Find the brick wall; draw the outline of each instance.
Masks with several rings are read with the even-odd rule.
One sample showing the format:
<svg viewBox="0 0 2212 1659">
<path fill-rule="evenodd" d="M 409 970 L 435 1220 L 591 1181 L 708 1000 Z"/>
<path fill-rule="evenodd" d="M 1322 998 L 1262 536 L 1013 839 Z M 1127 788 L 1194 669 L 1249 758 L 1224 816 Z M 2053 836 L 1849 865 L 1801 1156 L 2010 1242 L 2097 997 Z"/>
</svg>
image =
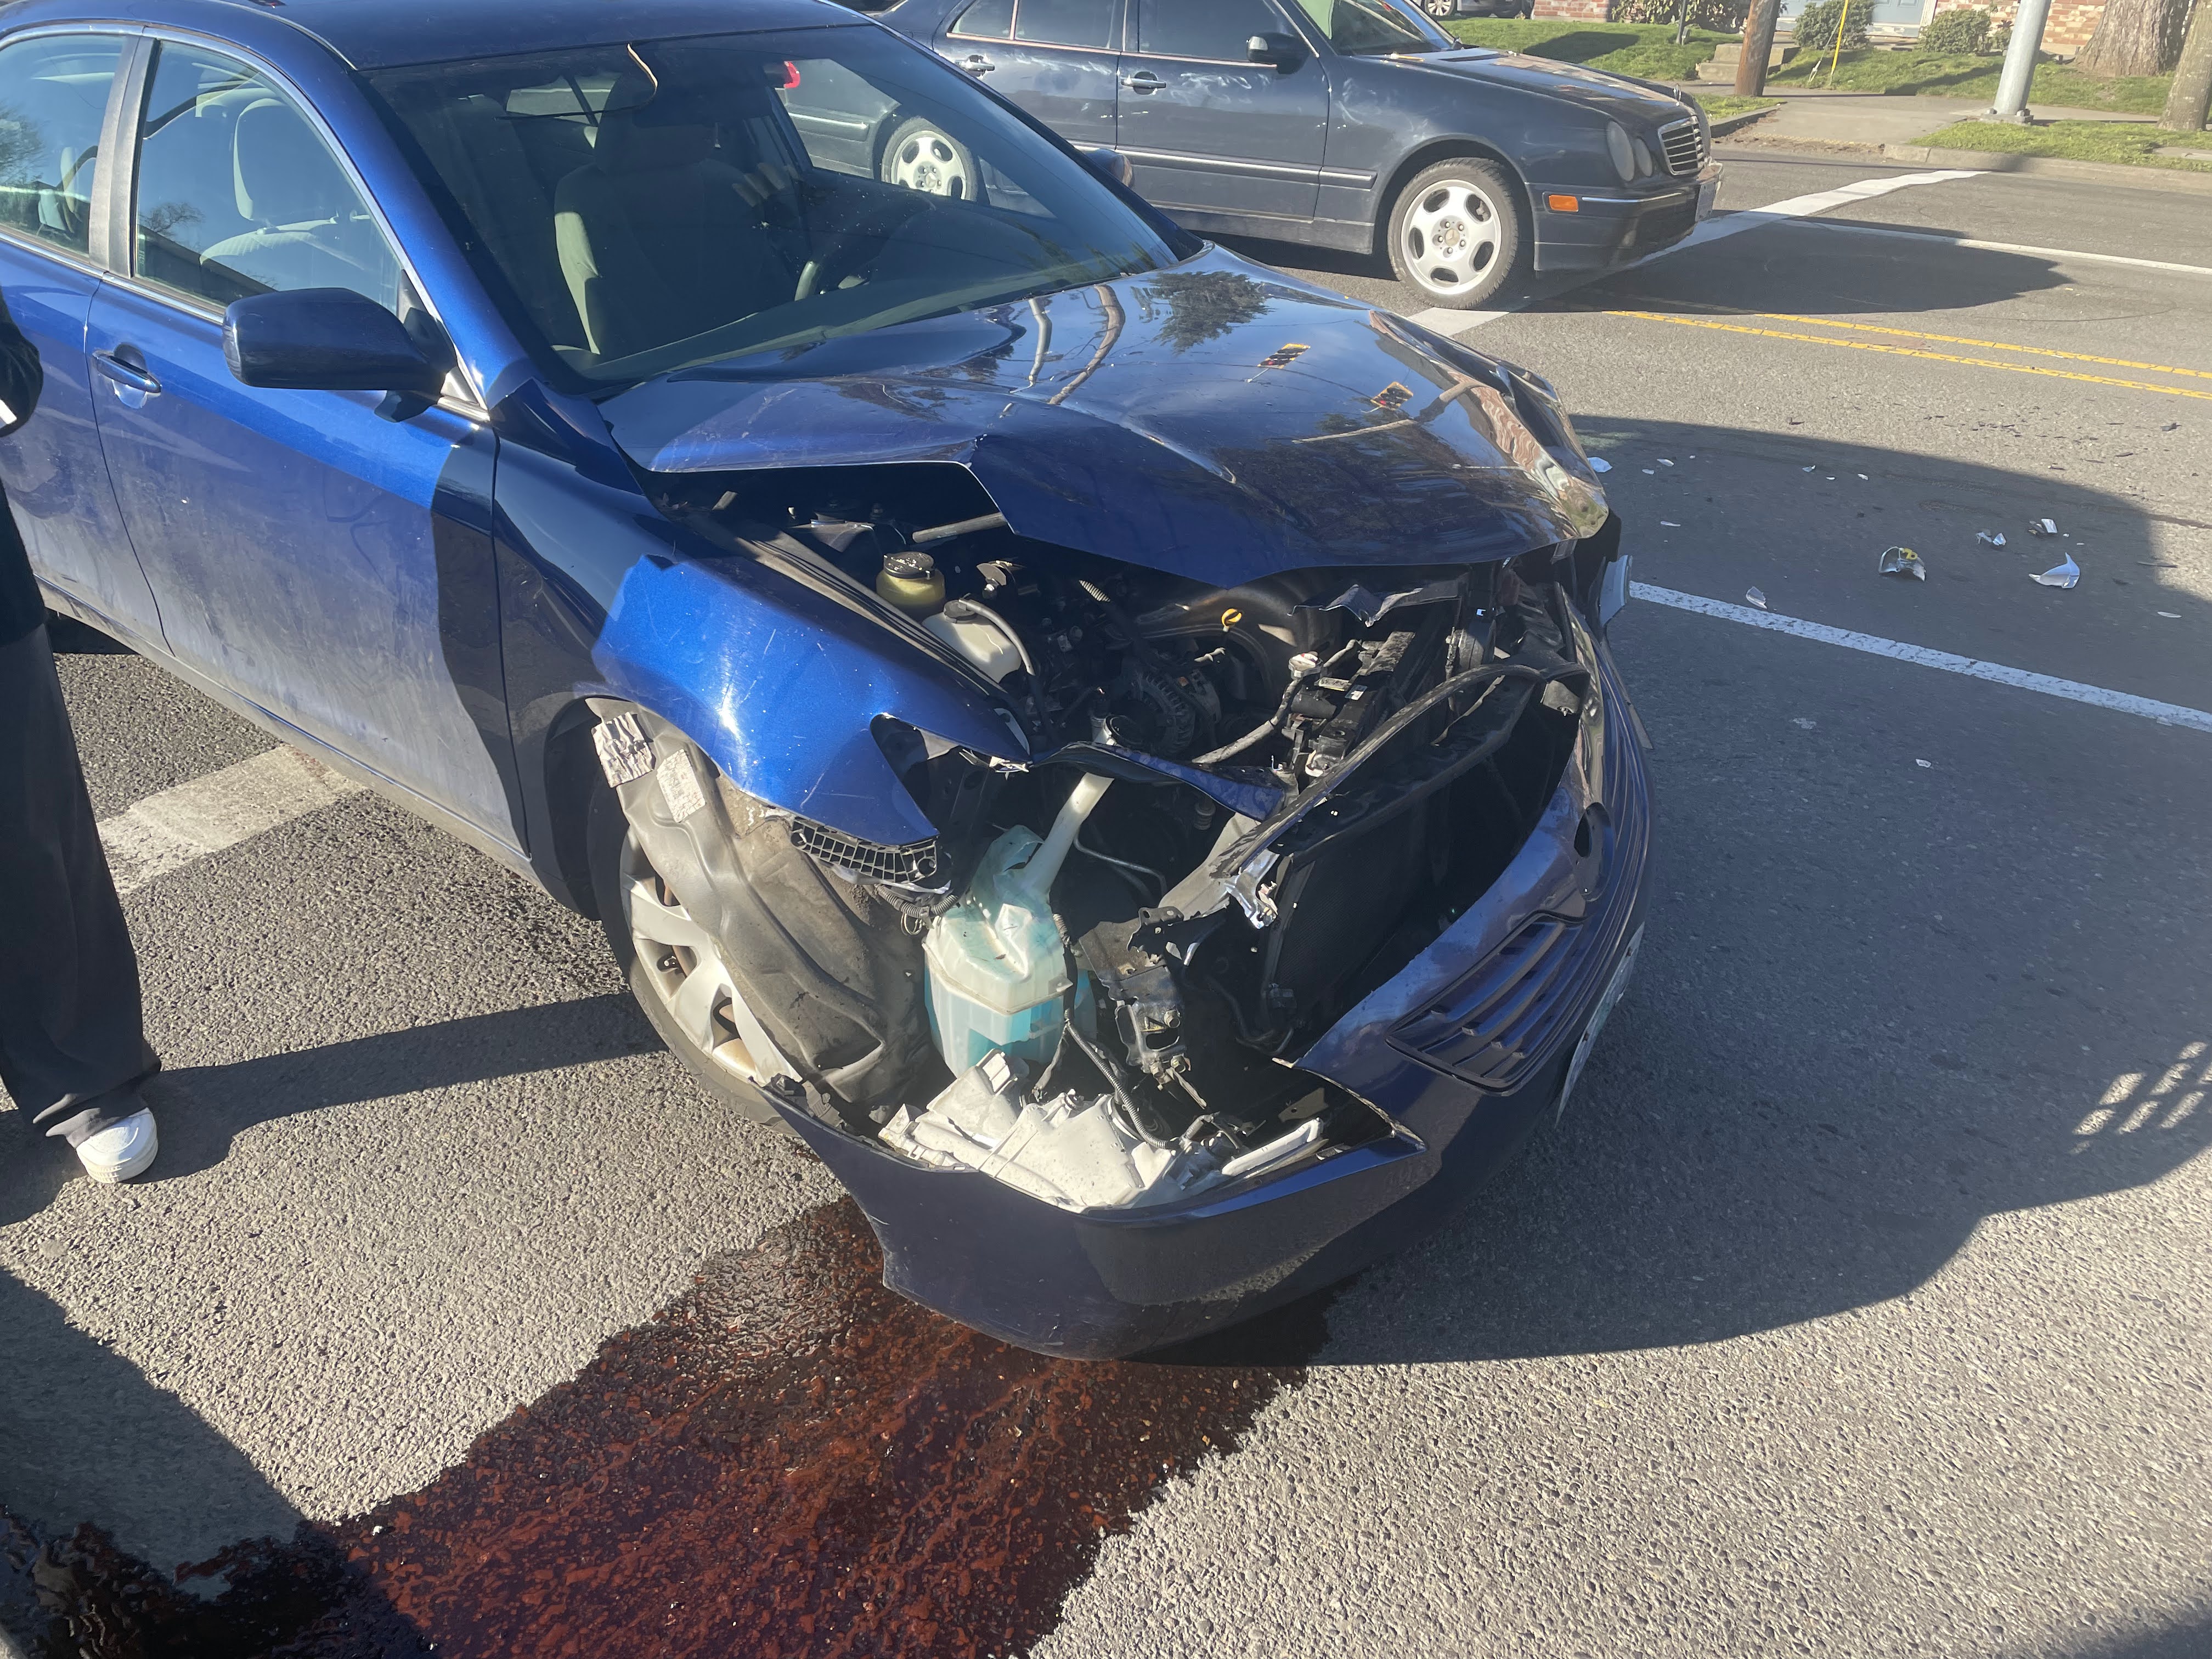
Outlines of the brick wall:
<svg viewBox="0 0 2212 1659">
<path fill-rule="evenodd" d="M 1534 0 L 1533 15 L 1534 18 L 1566 19 L 1586 21 L 1601 21 L 1607 20 L 1610 0 Z"/>
<path fill-rule="evenodd" d="M 2044 52 L 2067 57 L 2079 52 L 2090 38 L 2104 9 L 2104 0 L 2051 0 L 2042 42 Z M 2016 0 L 1996 0 L 1987 7 L 1995 21 L 2008 23 L 2016 13 Z M 1942 10 L 1973 3 L 1975 0 L 1937 0 L 1936 9 Z"/>
</svg>

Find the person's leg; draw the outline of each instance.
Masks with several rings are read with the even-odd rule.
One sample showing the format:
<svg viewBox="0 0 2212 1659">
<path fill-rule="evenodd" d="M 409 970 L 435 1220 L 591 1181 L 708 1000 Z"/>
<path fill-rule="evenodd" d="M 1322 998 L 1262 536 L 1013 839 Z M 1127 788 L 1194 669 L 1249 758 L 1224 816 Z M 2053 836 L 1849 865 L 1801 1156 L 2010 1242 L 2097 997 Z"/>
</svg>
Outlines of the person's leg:
<svg viewBox="0 0 2212 1659">
<path fill-rule="evenodd" d="M 45 628 L 0 647 L 0 1079 L 24 1115 L 78 1147 L 89 1170 L 116 1178 L 114 1164 L 94 1159 L 125 1141 L 128 1163 L 151 1152 L 150 1116 L 139 1136 L 118 1130 L 143 1112 L 137 1086 L 159 1066 L 143 1036 L 137 963 L 99 838 Z"/>
</svg>

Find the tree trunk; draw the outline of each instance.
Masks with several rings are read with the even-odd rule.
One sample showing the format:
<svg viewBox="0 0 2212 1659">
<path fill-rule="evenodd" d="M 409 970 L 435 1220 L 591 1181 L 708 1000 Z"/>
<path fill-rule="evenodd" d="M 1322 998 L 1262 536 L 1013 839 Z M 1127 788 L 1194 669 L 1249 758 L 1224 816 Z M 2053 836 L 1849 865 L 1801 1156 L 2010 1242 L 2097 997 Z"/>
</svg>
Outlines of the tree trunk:
<svg viewBox="0 0 2212 1659">
<path fill-rule="evenodd" d="M 2160 123 L 2166 128 L 2187 132 L 2203 131 L 2212 100 L 2212 0 L 2197 0 Z"/>
<path fill-rule="evenodd" d="M 2189 0 L 2108 0 L 2093 35 L 2075 60 L 2076 68 L 2099 76 L 2152 76 L 2172 70 L 2179 54 Z"/>
</svg>

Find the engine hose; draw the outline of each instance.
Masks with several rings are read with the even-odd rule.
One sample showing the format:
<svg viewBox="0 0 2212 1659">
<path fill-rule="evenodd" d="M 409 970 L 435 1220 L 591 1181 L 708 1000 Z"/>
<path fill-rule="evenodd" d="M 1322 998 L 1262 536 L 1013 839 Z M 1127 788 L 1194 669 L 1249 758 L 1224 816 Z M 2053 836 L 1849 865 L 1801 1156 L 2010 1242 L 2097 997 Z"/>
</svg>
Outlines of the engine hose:
<svg viewBox="0 0 2212 1659">
<path fill-rule="evenodd" d="M 1190 764 L 1202 766 L 1217 763 L 1251 748 L 1277 730 L 1297 691 L 1311 681 L 1327 673 L 1355 651 L 1360 642 L 1354 640 L 1325 662 L 1294 674 L 1281 697 L 1276 710 L 1267 720 L 1226 745 L 1195 758 Z"/>
<path fill-rule="evenodd" d="M 1071 1024 L 1064 1029 L 1107 1081 L 1120 1109 L 1112 1114 L 1123 1128 L 1157 1150 L 1171 1150 L 1171 1144 L 1157 1138 L 1145 1124 L 1141 1112 L 1127 1090 L 1116 1066 Z"/>
</svg>

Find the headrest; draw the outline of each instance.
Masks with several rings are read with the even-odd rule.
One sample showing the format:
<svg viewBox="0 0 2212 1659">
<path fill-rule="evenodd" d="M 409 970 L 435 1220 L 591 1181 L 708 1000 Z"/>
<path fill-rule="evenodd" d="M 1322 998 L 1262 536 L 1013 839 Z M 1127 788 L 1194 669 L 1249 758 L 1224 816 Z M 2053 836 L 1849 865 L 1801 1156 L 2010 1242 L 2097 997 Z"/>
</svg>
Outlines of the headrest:
<svg viewBox="0 0 2212 1659">
<path fill-rule="evenodd" d="M 290 106 L 275 98 L 265 98 L 247 106 L 236 118 L 233 138 L 234 179 L 236 209 L 244 218 L 263 226 L 281 226 L 332 219 L 349 210 L 353 193 L 321 138 Z"/>
</svg>

